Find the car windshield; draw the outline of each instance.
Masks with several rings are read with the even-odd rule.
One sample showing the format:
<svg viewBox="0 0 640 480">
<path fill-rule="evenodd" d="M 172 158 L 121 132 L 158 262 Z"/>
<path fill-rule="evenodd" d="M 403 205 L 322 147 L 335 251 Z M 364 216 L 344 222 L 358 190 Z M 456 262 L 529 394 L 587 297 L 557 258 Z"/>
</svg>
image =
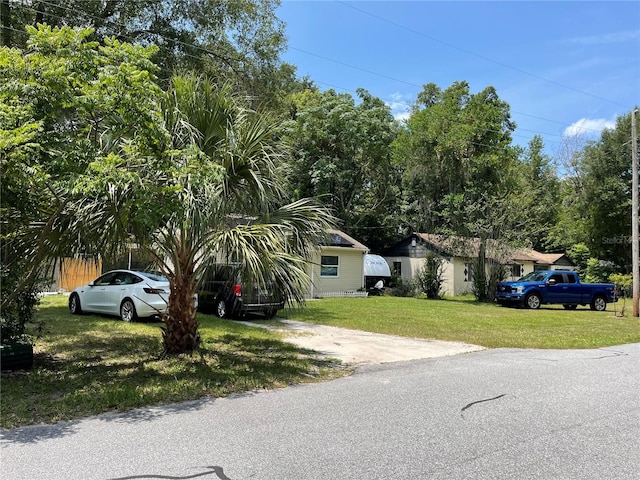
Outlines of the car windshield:
<svg viewBox="0 0 640 480">
<path fill-rule="evenodd" d="M 135 272 L 151 280 L 159 282 L 168 282 L 168 279 L 165 277 L 154 273 L 146 272 Z"/>
<path fill-rule="evenodd" d="M 520 282 L 536 282 L 543 281 L 547 273 L 543 272 L 532 272 L 517 280 Z"/>
</svg>

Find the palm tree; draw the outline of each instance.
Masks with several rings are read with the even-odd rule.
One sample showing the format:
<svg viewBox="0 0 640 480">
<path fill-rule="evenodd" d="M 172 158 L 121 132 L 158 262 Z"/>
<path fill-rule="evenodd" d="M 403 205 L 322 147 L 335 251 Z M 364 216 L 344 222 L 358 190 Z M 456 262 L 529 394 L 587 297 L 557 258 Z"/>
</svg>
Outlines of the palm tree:
<svg viewBox="0 0 640 480">
<path fill-rule="evenodd" d="M 171 137 L 170 169 L 174 172 L 172 189 L 178 200 L 160 227 L 154 230 L 143 245 L 153 256 L 159 268 L 170 279 L 171 289 L 163 330 L 163 344 L 166 353 L 191 352 L 198 347 L 200 340 L 193 299 L 206 266 L 223 256 L 241 265 L 246 275 L 259 285 L 271 280 L 291 300 L 301 302 L 309 280 L 304 263 L 334 220 L 329 212 L 308 199 L 287 203 L 278 166 L 285 149 L 278 140 L 278 125 L 266 114 L 245 110 L 227 87 L 218 87 L 207 78 L 190 75 L 175 77 L 163 103 L 165 126 Z"/>
</svg>

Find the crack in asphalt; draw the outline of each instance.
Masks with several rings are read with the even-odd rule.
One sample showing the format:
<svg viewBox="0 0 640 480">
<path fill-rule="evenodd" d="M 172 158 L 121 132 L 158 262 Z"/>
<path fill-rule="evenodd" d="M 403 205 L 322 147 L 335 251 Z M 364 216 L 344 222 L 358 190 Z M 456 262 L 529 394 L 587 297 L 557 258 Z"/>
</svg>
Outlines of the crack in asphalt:
<svg viewBox="0 0 640 480">
<path fill-rule="evenodd" d="M 502 394 L 495 397 L 480 400 L 472 402 L 468 404 L 461 409 L 461 415 L 464 419 L 463 413 L 464 411 L 477 404 L 491 401 L 496 400 L 505 396 L 506 396 L 506 394 Z"/>
<path fill-rule="evenodd" d="M 177 476 L 155 475 L 139 475 L 115 478 L 109 480 L 123 480 L 146 479 L 176 480 L 183 480 L 195 478 L 209 475 L 214 474 L 221 480 L 232 480 L 225 475 L 222 467 L 216 466 L 211 466 L 207 467 L 203 467 L 212 470 L 196 474 L 185 476 Z"/>
<path fill-rule="evenodd" d="M 605 355 L 598 357 L 591 358 L 594 359 L 600 359 L 616 357 L 624 356 L 628 356 L 629 354 L 625 352 L 616 351 L 610 350 L 603 350 L 603 349 L 600 351 L 606 352 L 610 352 L 613 354 L 609 355 Z"/>
</svg>

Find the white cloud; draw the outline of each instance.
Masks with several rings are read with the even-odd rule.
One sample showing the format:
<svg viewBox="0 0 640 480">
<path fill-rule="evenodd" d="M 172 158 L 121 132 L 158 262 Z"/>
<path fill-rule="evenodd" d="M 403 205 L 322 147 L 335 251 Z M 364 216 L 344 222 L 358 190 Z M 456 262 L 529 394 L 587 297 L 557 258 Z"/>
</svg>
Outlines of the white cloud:
<svg viewBox="0 0 640 480">
<path fill-rule="evenodd" d="M 597 45 L 618 43 L 630 41 L 634 41 L 640 37 L 640 30 L 634 30 L 632 31 L 625 31 L 591 36 L 575 37 L 567 40 L 567 43 L 581 45 Z"/>
<path fill-rule="evenodd" d="M 569 137 L 573 137 L 587 135 L 593 135 L 601 133 L 605 129 L 614 129 L 616 124 L 615 120 L 597 119 L 590 119 L 582 118 L 565 129 L 563 135 Z"/>
<path fill-rule="evenodd" d="M 404 100 L 409 98 L 399 93 L 394 93 L 389 96 L 390 100 L 385 101 L 385 104 L 390 108 L 392 113 L 394 117 L 397 121 L 403 121 L 409 118 L 411 105 L 410 100 Z"/>
</svg>

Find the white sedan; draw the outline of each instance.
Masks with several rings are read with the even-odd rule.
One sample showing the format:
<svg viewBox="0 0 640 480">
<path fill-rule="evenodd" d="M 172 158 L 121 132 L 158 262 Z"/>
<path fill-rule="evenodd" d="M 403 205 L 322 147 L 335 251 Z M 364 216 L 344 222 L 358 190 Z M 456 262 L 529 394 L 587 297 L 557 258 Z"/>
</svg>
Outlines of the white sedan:
<svg viewBox="0 0 640 480">
<path fill-rule="evenodd" d="M 124 321 L 129 322 L 140 318 L 161 316 L 166 310 L 170 292 L 170 285 L 168 279 L 162 276 L 151 273 L 126 270 L 114 270 L 106 273 L 87 285 L 76 288 L 69 297 L 69 308 L 72 314 L 80 314 L 84 312 L 98 313 L 118 316 Z"/>
</svg>

